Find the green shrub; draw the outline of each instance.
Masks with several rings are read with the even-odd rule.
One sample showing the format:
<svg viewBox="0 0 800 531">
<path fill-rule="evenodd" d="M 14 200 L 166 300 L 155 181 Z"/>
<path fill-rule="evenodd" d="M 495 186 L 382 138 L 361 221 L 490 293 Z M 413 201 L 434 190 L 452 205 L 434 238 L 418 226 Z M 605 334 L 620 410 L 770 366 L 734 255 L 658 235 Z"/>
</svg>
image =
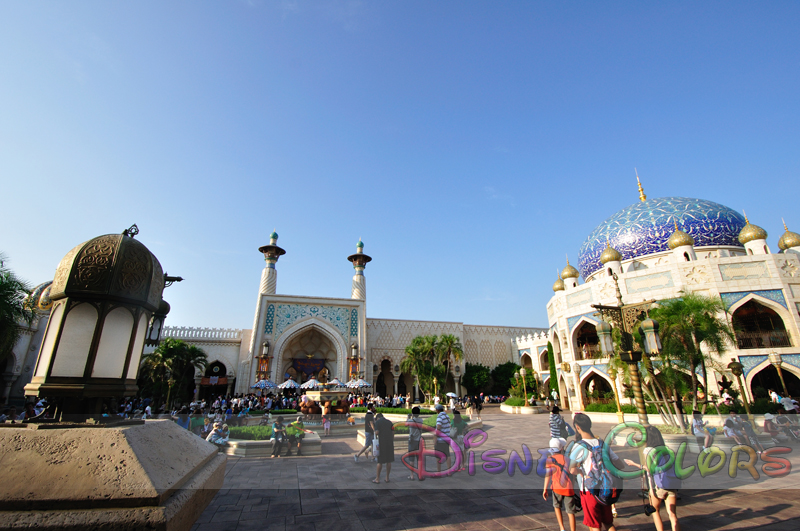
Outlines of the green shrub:
<svg viewBox="0 0 800 531">
<path fill-rule="evenodd" d="M 768 398 L 757 398 L 754 402 L 750 404 L 750 409 L 753 414 L 777 413 L 781 406 L 780 404 L 772 403 Z M 746 414 L 746 410 L 742 404 L 737 402 L 734 406 L 730 406 L 723 404 L 718 405 L 721 415 L 727 415 L 732 410 L 736 413 L 741 415 Z M 716 412 L 716 408 L 707 408 L 706 413 Z"/>
<path fill-rule="evenodd" d="M 503 403 L 506 404 L 504 405 L 517 407 L 526 405 L 525 399 L 524 399 L 520 397 L 518 398 L 509 398 Z"/>
<path fill-rule="evenodd" d="M 404 420 L 399 422 L 395 422 L 393 430 L 395 434 L 409 434 L 409 428 L 404 424 Z M 432 428 L 436 426 L 437 416 L 431 416 L 423 419 L 423 424 Z M 453 418 L 453 414 L 447 414 L 452 424 Z"/>
<path fill-rule="evenodd" d="M 588 412 L 617 413 L 617 408 L 614 403 L 593 403 L 585 406 L 584 411 Z M 623 413 L 637 413 L 635 406 L 634 406 L 628 404 L 620 406 Z M 647 414 L 658 414 L 655 406 L 651 404 L 647 404 L 646 408 Z"/>
<path fill-rule="evenodd" d="M 229 427 L 229 436 L 231 439 L 252 440 L 266 440 L 270 439 L 272 432 L 272 426 L 246 426 L 244 427 Z"/>
</svg>

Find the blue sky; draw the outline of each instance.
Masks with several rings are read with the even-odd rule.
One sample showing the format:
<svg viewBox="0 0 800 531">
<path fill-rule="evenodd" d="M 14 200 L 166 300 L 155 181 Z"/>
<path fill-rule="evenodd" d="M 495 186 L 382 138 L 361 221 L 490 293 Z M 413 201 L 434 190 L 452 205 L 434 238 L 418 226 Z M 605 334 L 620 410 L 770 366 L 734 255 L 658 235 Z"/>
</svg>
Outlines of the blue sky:
<svg viewBox="0 0 800 531">
<path fill-rule="evenodd" d="M 637 200 L 635 166 L 650 197 L 681 196 L 709 199 L 741 210 L 770 233 L 769 242 L 776 250 L 783 216 L 791 229 L 800 231 L 797 201 L 799 164 L 800 4 L 789 2 L 749 3 L 447 2 L 183 2 L 0 3 L 0 180 L 4 199 L 0 214 L 0 247 L 18 274 L 35 284 L 51 278 L 63 254 L 82 241 L 138 223 L 141 240 L 156 254 L 167 271 L 187 279 L 164 292 L 173 309 L 167 324 L 251 328 L 263 259 L 257 251 L 275 228 L 287 253 L 278 263 L 278 293 L 349 298 L 352 268 L 347 260 L 360 236 L 374 260 L 367 268 L 368 316 L 518 326 L 546 326 L 545 304 L 567 253 L 575 264 L 581 243 L 600 221 Z"/>
</svg>

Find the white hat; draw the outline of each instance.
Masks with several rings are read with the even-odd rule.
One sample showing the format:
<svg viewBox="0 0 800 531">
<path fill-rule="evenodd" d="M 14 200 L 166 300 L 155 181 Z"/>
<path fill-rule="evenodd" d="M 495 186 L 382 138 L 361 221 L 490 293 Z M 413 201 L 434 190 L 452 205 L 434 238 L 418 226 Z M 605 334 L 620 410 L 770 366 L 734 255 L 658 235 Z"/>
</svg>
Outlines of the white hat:
<svg viewBox="0 0 800 531">
<path fill-rule="evenodd" d="M 557 452 L 562 450 L 566 446 L 567 442 L 564 438 L 551 438 L 550 440 L 549 447 Z"/>
<path fill-rule="evenodd" d="M 770 413 L 766 413 L 764 416 L 765 420 L 771 420 L 775 417 Z"/>
</svg>

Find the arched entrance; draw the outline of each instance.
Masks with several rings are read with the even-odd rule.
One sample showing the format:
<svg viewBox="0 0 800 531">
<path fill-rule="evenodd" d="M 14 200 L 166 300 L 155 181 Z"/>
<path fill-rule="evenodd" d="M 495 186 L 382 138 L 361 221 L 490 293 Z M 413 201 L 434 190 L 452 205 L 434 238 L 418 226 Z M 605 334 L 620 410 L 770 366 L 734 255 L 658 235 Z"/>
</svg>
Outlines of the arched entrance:
<svg viewBox="0 0 800 531">
<path fill-rule="evenodd" d="M 553 348 L 554 356 L 554 360 L 557 366 L 560 366 L 562 362 L 560 340 L 558 334 L 554 332 L 553 337 L 551 343 Z"/>
<path fill-rule="evenodd" d="M 780 315 L 770 308 L 754 300 L 750 300 L 734 311 L 732 320 L 738 347 L 740 349 L 751 349 L 777 347 L 787 347 L 791 346 L 790 338 Z"/>
<path fill-rule="evenodd" d="M 583 393 L 584 405 L 595 403 L 610 403 L 615 401 L 612 386 L 606 379 L 596 372 L 592 371 L 581 383 Z"/>
<path fill-rule="evenodd" d="M 324 383 L 335 376 L 337 356 L 337 349 L 333 342 L 326 333 L 314 327 L 310 327 L 297 333 L 287 341 L 281 352 L 282 364 L 281 373 L 278 379 L 281 383 L 290 377 L 299 383 L 303 383 L 313 377 Z"/>
<path fill-rule="evenodd" d="M 380 365 L 380 370 L 376 384 L 376 391 L 379 396 L 386 397 L 391 397 L 394 393 L 394 376 L 392 369 L 391 361 L 388 359 L 384 359 Z"/>
<path fill-rule="evenodd" d="M 576 349 L 576 359 L 581 360 L 593 359 L 600 358 L 599 341 L 595 326 L 587 321 L 583 321 L 574 333 Z"/>
<path fill-rule="evenodd" d="M 539 356 L 540 366 L 542 371 L 549 371 L 550 368 L 549 361 L 548 351 L 545 349 Z"/>
<path fill-rule="evenodd" d="M 201 384 L 200 397 L 213 400 L 218 397 L 226 394 L 228 383 L 227 367 L 220 361 L 214 361 L 207 366 L 205 371 L 204 376 L 201 380 Z"/>
<path fill-rule="evenodd" d="M 769 364 L 754 375 L 750 383 L 751 396 L 757 398 L 768 398 L 768 390 L 772 389 L 781 396 L 785 395 L 777 370 L 773 365 Z M 793 373 L 786 369 L 786 364 L 784 364 L 781 371 L 789 396 L 800 396 L 800 379 Z"/>
</svg>

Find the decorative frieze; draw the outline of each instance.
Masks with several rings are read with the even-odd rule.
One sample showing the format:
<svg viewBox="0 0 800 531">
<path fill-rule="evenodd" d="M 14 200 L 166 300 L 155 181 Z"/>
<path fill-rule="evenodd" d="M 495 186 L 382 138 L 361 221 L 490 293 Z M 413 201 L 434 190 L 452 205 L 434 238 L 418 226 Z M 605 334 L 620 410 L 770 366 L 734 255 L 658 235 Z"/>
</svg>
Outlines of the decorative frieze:
<svg viewBox="0 0 800 531">
<path fill-rule="evenodd" d="M 720 264 L 719 268 L 722 279 L 726 281 L 737 280 L 755 279 L 760 278 L 770 278 L 764 261 L 757 262 L 748 262 L 732 264 Z"/>
<path fill-rule="evenodd" d="M 652 274 L 639 277 L 627 278 L 625 280 L 626 288 L 628 293 L 638 293 L 653 290 L 666 288 L 675 286 L 670 272 L 666 271 L 664 272 Z"/>
</svg>

